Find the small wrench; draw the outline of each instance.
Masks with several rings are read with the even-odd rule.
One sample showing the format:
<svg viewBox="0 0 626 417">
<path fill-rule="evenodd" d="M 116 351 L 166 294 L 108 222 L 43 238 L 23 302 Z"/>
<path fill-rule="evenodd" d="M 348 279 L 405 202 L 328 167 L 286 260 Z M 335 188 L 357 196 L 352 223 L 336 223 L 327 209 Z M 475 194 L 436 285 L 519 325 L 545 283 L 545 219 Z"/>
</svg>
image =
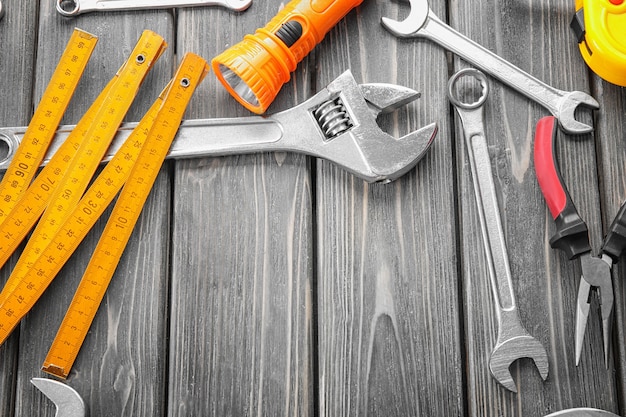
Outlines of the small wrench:
<svg viewBox="0 0 626 417">
<path fill-rule="evenodd" d="M 437 132 L 437 125 L 433 123 L 397 139 L 382 131 L 375 120 L 380 113 L 392 111 L 418 98 L 420 94 L 411 89 L 390 84 L 357 84 L 350 71 L 346 71 L 317 94 L 300 105 L 267 117 L 256 116 L 236 118 L 187 120 L 183 121 L 167 158 L 185 158 L 281 151 L 302 153 L 334 162 L 348 171 L 369 182 L 388 182 L 396 179 L 408 171 L 426 154 Z M 26 127 L 0 129 L 0 146 L 4 141 L 6 158 L 0 157 L 0 169 L 6 169 L 26 129 Z M 130 134 L 137 123 L 122 124 L 103 161 L 108 161 Z M 71 132 L 74 126 L 66 126 L 59 129 L 43 163 L 45 164 Z"/>
<path fill-rule="evenodd" d="M 57 0 L 56 7 L 57 11 L 62 15 L 68 17 L 72 17 L 86 12 L 124 10 L 153 9 L 172 8 L 176 8 L 196 6 L 221 6 L 236 11 L 245 11 L 251 4 L 253 0 Z"/>
<path fill-rule="evenodd" d="M 559 121 L 564 131 L 571 134 L 582 134 L 591 132 L 594 128 L 575 119 L 575 110 L 580 105 L 593 109 L 599 109 L 599 103 L 592 97 L 586 93 L 578 91 L 568 92 L 551 87 L 463 35 L 444 23 L 429 9 L 428 0 L 410 0 L 411 9 L 407 19 L 400 21 L 382 17 L 382 25 L 395 36 L 402 37 L 423 37 L 430 40 L 451 51 L 465 60 L 540 104 L 552 113 Z"/>
<path fill-rule="evenodd" d="M 494 378 L 507 389 L 516 393 L 516 386 L 508 368 L 515 360 L 526 357 L 533 359 L 543 380 L 548 376 L 548 357 L 543 345 L 526 331 L 520 320 L 517 308 L 503 230 L 496 196 L 487 144 L 484 132 L 482 106 L 487 99 L 488 87 L 485 75 L 476 69 L 468 68 L 458 72 L 451 77 L 448 84 L 448 96 L 460 116 L 463 128 L 481 227 L 498 322 L 498 332 L 497 341 L 489 359 L 489 368 Z M 482 89 L 478 101 L 468 103 L 459 98 L 461 94 L 457 91 L 458 83 L 463 77 L 472 77 L 479 82 Z"/>
<path fill-rule="evenodd" d="M 55 380 L 43 378 L 32 378 L 31 383 L 36 386 L 39 390 L 55 404 L 56 408 L 55 417 L 85 417 L 86 413 L 86 408 L 82 398 L 73 388 L 61 382 Z"/>
</svg>

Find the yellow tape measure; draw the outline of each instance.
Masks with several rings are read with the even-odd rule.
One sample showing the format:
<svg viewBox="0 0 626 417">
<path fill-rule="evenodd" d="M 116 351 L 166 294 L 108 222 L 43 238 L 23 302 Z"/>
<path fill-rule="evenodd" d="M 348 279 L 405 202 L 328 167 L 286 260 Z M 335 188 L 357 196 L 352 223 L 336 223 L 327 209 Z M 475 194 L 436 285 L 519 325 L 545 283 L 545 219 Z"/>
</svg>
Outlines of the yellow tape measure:
<svg viewBox="0 0 626 417">
<path fill-rule="evenodd" d="M 66 259 L 75 251 L 79 244 L 113 198 L 110 190 L 120 188 L 126 179 L 123 172 L 131 172 L 123 188 L 60 328 L 42 367 L 44 371 L 62 378 L 67 377 L 102 300 L 142 209 L 178 129 L 189 101 L 196 87 L 208 72 L 208 63 L 202 58 L 193 54 L 186 54 L 177 73 L 153 108 L 132 133 L 138 137 L 127 140 L 90 189 L 47 248 L 34 269 L 38 271 L 47 267 L 45 258 Z M 137 148 L 144 131 L 148 136 L 138 152 Z"/>
<path fill-rule="evenodd" d="M 0 225 L 29 186 L 39 166 L 45 155 L 57 128 L 78 84 L 97 42 L 97 37 L 79 29 L 75 29 L 68 42 L 65 49 L 36 109 L 22 140 L 0 184 Z"/>
<path fill-rule="evenodd" d="M 40 222 L 34 232 L 0 296 L 0 343 L 2 343 L 21 319 L 31 308 L 50 282 L 43 286 L 44 281 L 39 273 L 30 279 L 32 270 L 29 268 L 35 263 L 70 211 L 78 202 L 123 119 L 148 71 L 164 50 L 166 44 L 162 37 L 151 31 L 144 31 L 129 59 L 118 72 L 100 106 L 95 113 L 91 122 L 85 132 L 84 137 L 73 157 L 59 155 L 59 164 L 53 172 L 55 179 L 44 182 L 50 190 L 46 190 L 48 205 Z M 40 190 L 27 194 L 20 201 L 29 212 L 30 207 L 38 204 L 42 200 Z M 7 226 L 21 225 L 19 215 L 15 223 L 5 222 Z M 4 226 L 0 235 L 6 233 Z"/>
</svg>

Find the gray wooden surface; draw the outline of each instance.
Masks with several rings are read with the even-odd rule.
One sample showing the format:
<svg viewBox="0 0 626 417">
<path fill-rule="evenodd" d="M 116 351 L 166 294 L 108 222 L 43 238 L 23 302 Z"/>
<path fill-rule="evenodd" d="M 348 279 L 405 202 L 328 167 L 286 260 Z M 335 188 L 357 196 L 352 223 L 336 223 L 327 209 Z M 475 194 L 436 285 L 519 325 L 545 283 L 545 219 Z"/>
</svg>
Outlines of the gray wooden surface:
<svg viewBox="0 0 626 417">
<path fill-rule="evenodd" d="M 467 64 L 428 41 L 395 38 L 380 25 L 380 16 L 404 18 L 409 6 L 386 0 L 366 0 L 331 31 L 322 43 L 300 64 L 267 113 L 278 112 L 307 99 L 348 68 L 359 82 L 388 82 L 411 87 L 423 93 L 420 100 L 379 121 L 382 127 L 397 136 L 435 121 L 440 129 L 432 148 L 416 168 L 392 184 L 367 184 L 328 162 L 287 152 L 166 162 L 67 382 L 83 396 L 92 416 L 539 416 L 571 407 L 594 407 L 625 415 L 626 354 L 624 268 L 615 267 L 615 331 L 609 369 L 604 369 L 599 313 L 593 305 L 580 365 L 575 367 L 573 325 L 580 267 L 547 244 L 555 228 L 537 184 L 532 157 L 534 125 L 547 111 L 490 78 L 491 93 L 485 107 L 486 131 L 521 321 L 549 352 L 550 374 L 544 383 L 530 360 L 519 360 L 511 368 L 519 393 L 506 392 L 491 376 L 486 365 L 496 339 L 496 321 L 466 152 L 459 122 L 446 97 L 447 77 Z M 7 13 L 0 22 L 0 125 L 26 126 L 74 26 L 97 35 L 100 40 L 62 123 L 75 123 L 119 67 L 144 29 L 156 31 L 170 44 L 146 80 L 126 119 L 137 122 L 166 84 L 184 52 L 195 52 L 208 60 L 270 20 L 283 4 L 277 0 L 256 1 L 245 13 L 235 13 L 219 8 L 115 12 L 64 19 L 54 11 L 54 0 L 31 1 L 2 0 Z M 572 0 L 435 1 L 430 7 L 456 29 L 558 89 L 590 91 L 602 105 L 593 118 L 583 111 L 579 118 L 595 125 L 595 133 L 581 137 L 559 136 L 561 168 L 575 202 L 589 226 L 595 247 L 626 196 L 624 128 L 622 120 L 626 105 L 623 89 L 598 79 L 586 69 L 569 28 L 574 6 Z M 14 334 L 0 348 L 0 416 L 55 416 L 54 406 L 29 383 L 30 378 L 45 376 L 39 369 L 105 223 L 98 224 Z M 239 117 L 249 115 L 209 73 L 193 97 L 185 118 Z M 1 270 L 0 283 L 7 279 L 16 256 Z"/>
</svg>

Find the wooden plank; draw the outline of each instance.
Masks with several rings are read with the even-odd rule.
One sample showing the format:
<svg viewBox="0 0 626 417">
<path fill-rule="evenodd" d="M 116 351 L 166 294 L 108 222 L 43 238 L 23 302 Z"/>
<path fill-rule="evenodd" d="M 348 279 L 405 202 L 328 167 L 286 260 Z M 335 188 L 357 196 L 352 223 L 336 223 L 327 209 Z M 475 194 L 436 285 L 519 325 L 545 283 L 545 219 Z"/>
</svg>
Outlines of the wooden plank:
<svg viewBox="0 0 626 417">
<path fill-rule="evenodd" d="M 5 126 L 24 126 L 28 124 L 32 115 L 33 104 L 32 97 L 36 40 L 36 30 L 37 2 L 8 1 L 4 0 L 2 6 L 5 11 L 5 15 L 0 22 L 0 75 L 1 88 L 5 93 L 5 99 L 0 101 L 0 119 Z M 15 332 L 0 348 L 0 415 L 12 415 L 17 366 L 17 353 L 19 332 Z M 17 258 L 14 255 L 0 271 L 0 285 L 4 285 Z M 2 148 L 0 154 L 5 156 L 6 149 Z"/>
<path fill-rule="evenodd" d="M 93 324 L 67 383 L 76 389 L 85 401 L 92 415 L 109 416 L 164 415 L 165 389 L 164 383 L 166 364 L 168 267 L 170 194 L 170 178 L 166 168 L 156 184 Z M 35 95 L 40 96 L 53 68 L 58 48 L 65 44 L 75 26 L 98 36 L 99 42 L 62 123 L 76 123 L 90 104 L 127 58 L 144 29 L 154 30 L 172 44 L 174 40 L 174 23 L 172 13 L 167 11 L 90 14 L 71 19 L 62 18 L 54 9 L 54 2 L 42 1 L 40 7 L 39 40 Z M 31 377 L 46 375 L 39 370 L 94 249 L 106 221 L 105 214 L 22 324 L 16 404 L 16 416 L 55 415 L 54 406 L 29 383 Z M 174 48 L 169 48 L 148 75 L 126 119 L 137 122 L 156 98 L 172 75 Z"/>
<path fill-rule="evenodd" d="M 309 160 L 301 155 L 278 153 L 272 154 L 201 159 L 177 162 L 175 167 L 172 255 L 172 278 L 169 393 L 169 416 L 286 415 L 312 415 L 313 401 L 312 323 L 313 319 L 312 232 L 312 191 Z M 280 1 L 256 2 L 243 14 L 199 8 L 179 11 L 177 52 L 193 51 L 209 58 L 215 56 L 270 20 L 280 8 Z M 235 117 L 251 114 L 228 96 L 213 74 L 209 74 L 188 114 L 188 118 Z M 311 89 L 307 62 L 303 62 L 270 109 L 270 113 L 295 105 L 308 97 Z"/>
<path fill-rule="evenodd" d="M 340 22 L 318 49 L 319 85 L 324 85 L 349 67 L 358 81 L 395 83 L 422 91 L 422 99 L 383 121 L 384 128 L 397 136 L 436 121 L 441 129 L 430 151 L 414 170 L 394 183 L 369 185 L 322 160 L 317 165 L 317 209 L 319 304 L 319 358 L 320 416 L 392 415 L 464 415 L 465 405 L 463 388 L 460 301 L 457 290 L 458 284 L 454 182 L 448 103 L 445 97 L 447 70 L 445 52 L 433 45 L 412 40 L 398 40 L 380 25 L 381 15 L 402 20 L 407 12 L 395 3 L 385 1 L 363 5 Z M 444 2 L 432 2 L 436 11 L 444 11 Z"/>
<path fill-rule="evenodd" d="M 541 195 L 533 169 L 532 148 L 535 122 L 547 111 L 492 79 L 490 98 L 485 106 L 486 133 L 492 155 L 492 164 L 515 290 L 522 322 L 531 334 L 544 344 L 549 355 L 550 373 L 547 382 L 542 382 L 531 361 L 523 360 L 512 365 L 511 370 L 519 391 L 517 395 L 504 391 L 490 376 L 487 367 L 488 359 L 496 340 L 496 322 L 466 155 L 461 136 L 457 133 L 458 172 L 460 191 L 462 263 L 468 339 L 468 401 L 471 415 L 482 416 L 544 415 L 565 408 L 586 406 L 615 411 L 617 406 L 615 381 L 611 370 L 604 369 L 601 338 L 598 323 L 591 320 L 580 366 L 575 366 L 573 332 L 578 281 L 580 266 L 549 247 L 548 240 L 554 231 L 554 226 Z M 540 79 L 560 89 L 589 91 L 586 69 L 580 63 L 577 50 L 568 26 L 573 11 L 570 2 L 546 1 L 523 5 L 509 0 L 500 2 L 460 3 L 450 9 L 452 25 L 460 31 Z M 600 217 L 594 146 L 591 136 L 576 138 L 560 134 L 558 155 L 563 175 L 581 215 L 587 220 L 595 245 L 599 245 Z M 590 115 L 584 114 L 578 117 L 591 124 Z"/>
</svg>

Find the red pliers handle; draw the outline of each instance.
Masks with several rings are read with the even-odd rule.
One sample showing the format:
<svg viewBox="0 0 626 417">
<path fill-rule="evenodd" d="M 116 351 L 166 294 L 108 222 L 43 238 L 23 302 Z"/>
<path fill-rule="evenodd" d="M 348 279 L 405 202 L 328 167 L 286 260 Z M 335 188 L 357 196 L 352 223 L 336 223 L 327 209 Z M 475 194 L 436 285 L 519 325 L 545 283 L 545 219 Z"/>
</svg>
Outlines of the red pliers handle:
<svg viewBox="0 0 626 417">
<path fill-rule="evenodd" d="M 539 184 L 545 199 L 556 225 L 556 233 L 550 240 L 551 247 L 564 250 L 570 260 L 591 250 L 587 226 L 578 213 L 565 186 L 559 171 L 555 156 L 555 142 L 558 125 L 554 116 L 547 116 L 539 120 L 536 127 L 534 156 L 536 173 Z M 613 262 L 617 262 L 626 245 L 626 201 L 621 207 L 613 222 L 603 243 L 602 252 L 611 256 Z"/>
</svg>

